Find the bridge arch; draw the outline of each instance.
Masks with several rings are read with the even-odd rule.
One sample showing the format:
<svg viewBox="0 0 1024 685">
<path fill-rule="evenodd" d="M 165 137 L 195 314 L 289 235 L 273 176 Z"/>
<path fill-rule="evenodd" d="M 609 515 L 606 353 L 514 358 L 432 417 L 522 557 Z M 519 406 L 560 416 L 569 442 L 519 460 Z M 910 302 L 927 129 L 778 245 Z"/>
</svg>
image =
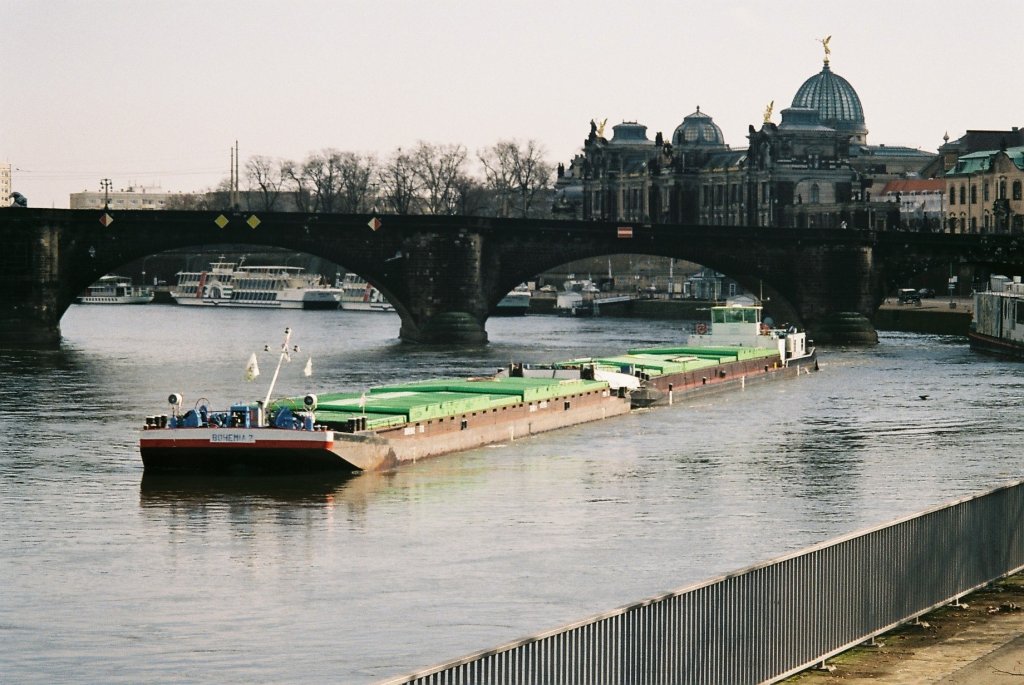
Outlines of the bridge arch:
<svg viewBox="0 0 1024 685">
<path fill-rule="evenodd" d="M 754 291 L 755 280 L 778 306 L 786 302 L 794 313 L 785 319 L 804 323 L 817 342 L 870 343 L 878 340 L 870 320 L 899 275 L 922 261 L 1024 266 L 1020 235 L 962 235 L 822 229 L 626 224 L 594 222 L 499 219 L 475 217 L 386 216 L 285 213 L 0 209 L 0 286 L 7 299 L 0 306 L 0 344 L 55 346 L 60 342 L 59 318 L 78 292 L 109 270 L 139 258 L 177 247 L 221 243 L 276 246 L 315 255 L 355 271 L 384 292 L 401 316 L 400 338 L 415 342 L 486 342 L 485 322 L 502 296 L 520 282 L 557 265 L 604 254 L 636 253 L 687 259 L 730 275 Z"/>
</svg>

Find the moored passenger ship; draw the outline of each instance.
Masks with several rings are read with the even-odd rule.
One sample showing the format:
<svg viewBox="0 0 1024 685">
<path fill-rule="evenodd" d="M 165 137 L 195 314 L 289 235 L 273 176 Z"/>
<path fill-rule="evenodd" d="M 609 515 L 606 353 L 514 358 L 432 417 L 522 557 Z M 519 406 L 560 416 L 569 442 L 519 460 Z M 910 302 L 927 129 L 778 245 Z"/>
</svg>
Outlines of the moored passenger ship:
<svg viewBox="0 0 1024 685">
<path fill-rule="evenodd" d="M 338 309 L 342 294 L 341 289 L 326 285 L 320 276 L 306 273 L 302 267 L 271 265 L 262 266 L 240 265 L 233 262 L 219 261 L 211 263 L 209 270 L 193 272 L 185 271 L 177 273 L 177 286 L 171 295 L 177 304 L 189 306 L 219 306 L 252 308 L 256 307 L 294 309 Z"/>
<path fill-rule="evenodd" d="M 977 351 L 1007 357 L 1024 360 L 1024 285 L 1020 276 L 1016 276 L 1011 279 L 1004 276 L 991 276 L 988 290 L 974 293 L 973 317 L 968 335 L 971 348 Z"/>
</svg>

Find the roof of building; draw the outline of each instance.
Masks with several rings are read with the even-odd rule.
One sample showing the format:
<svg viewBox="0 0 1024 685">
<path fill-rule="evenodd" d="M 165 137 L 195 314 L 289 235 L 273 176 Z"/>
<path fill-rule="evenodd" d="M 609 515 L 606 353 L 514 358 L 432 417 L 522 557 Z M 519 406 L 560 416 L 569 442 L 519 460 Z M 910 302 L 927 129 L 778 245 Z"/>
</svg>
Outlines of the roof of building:
<svg viewBox="0 0 1024 685">
<path fill-rule="evenodd" d="M 726 145 L 722 131 L 707 114 L 701 112 L 698 106 L 696 111 L 684 118 L 682 123 L 674 130 L 671 141 L 674 146 L 726 147 Z"/>
<path fill-rule="evenodd" d="M 609 143 L 611 145 L 654 145 L 654 141 L 649 140 L 646 134 L 647 126 L 636 122 L 625 122 L 613 126 L 613 136 Z"/>
<path fill-rule="evenodd" d="M 817 131 L 822 132 L 833 131 L 835 130 L 823 124 L 820 119 L 820 114 L 817 109 L 809 107 L 793 107 L 782 110 L 781 115 L 781 122 L 778 127 L 781 130 L 788 130 Z"/>
<path fill-rule="evenodd" d="M 1004 151 L 998 150 L 990 150 L 974 152 L 970 154 L 960 156 L 955 166 L 946 172 L 946 176 L 955 176 L 987 171 L 991 168 L 992 158 L 1001 152 L 1005 153 L 1017 168 L 1024 170 L 1024 146 L 1008 148 Z"/>
<path fill-rule="evenodd" d="M 891 145 L 883 145 L 876 146 L 859 146 L 859 152 L 863 155 L 867 155 L 881 157 L 920 157 L 924 159 L 929 159 L 935 157 L 935 153 L 931 153 L 907 146 Z"/>
<path fill-rule="evenodd" d="M 906 193 L 943 192 L 945 187 L 945 182 L 940 178 L 936 179 L 897 179 L 888 181 L 882 190 L 882 194 L 893 193 Z"/>
<path fill-rule="evenodd" d="M 863 131 L 865 122 L 864 113 L 858 94 L 846 79 L 832 72 L 826 60 L 821 72 L 807 79 L 800 87 L 792 101 L 792 108 L 812 108 L 818 110 L 822 123 L 842 131 Z"/>
</svg>

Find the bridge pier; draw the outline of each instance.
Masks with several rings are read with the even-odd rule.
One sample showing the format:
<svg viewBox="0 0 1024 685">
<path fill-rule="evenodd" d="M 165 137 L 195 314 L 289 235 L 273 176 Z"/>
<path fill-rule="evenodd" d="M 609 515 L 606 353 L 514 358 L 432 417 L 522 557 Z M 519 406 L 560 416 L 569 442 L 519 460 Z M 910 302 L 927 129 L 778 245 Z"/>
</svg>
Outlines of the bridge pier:
<svg viewBox="0 0 1024 685">
<path fill-rule="evenodd" d="M 403 318 L 400 333 L 400 338 L 407 342 L 430 344 L 484 344 L 489 340 L 483 325 L 472 315 L 466 312 L 450 311 L 439 313 L 421 324 L 417 324 L 408 318 Z"/>
<path fill-rule="evenodd" d="M 10 349 L 59 349 L 61 336 L 59 322 L 65 308 L 60 305 L 60 259 L 61 227 L 53 223 L 28 221 L 24 223 L 11 221 L 12 229 L 3 231 L 3 248 L 0 252 L 0 292 L 4 292 L 0 304 L 0 347 Z M 8 214 L 5 218 L 22 218 L 21 210 L 2 210 Z"/>
<path fill-rule="evenodd" d="M 47 316 L 45 311 L 23 311 L 27 309 L 35 310 L 39 308 L 7 304 L 0 307 L 0 349 L 56 349 L 60 347 L 61 334 L 59 322 Z"/>
<path fill-rule="evenodd" d="M 872 245 L 826 245 L 805 248 L 795 269 L 799 308 L 809 335 L 817 343 L 832 344 L 869 345 L 878 344 L 878 335 L 870 317 L 877 307 L 877 278 L 874 267 L 875 255 Z"/>
<path fill-rule="evenodd" d="M 406 294 L 402 299 L 400 338 L 404 341 L 431 344 L 485 344 L 488 339 L 484 326 L 487 316 L 487 303 L 484 291 L 482 273 L 483 237 L 478 233 L 461 230 L 455 235 L 423 232 L 409 237 L 403 246 L 404 263 L 401 277 Z"/>
<path fill-rule="evenodd" d="M 878 335 L 873 323 L 868 317 L 859 312 L 840 311 L 831 313 L 816 320 L 812 320 L 807 323 L 809 336 L 817 343 L 855 345 L 873 345 L 878 343 Z"/>
</svg>

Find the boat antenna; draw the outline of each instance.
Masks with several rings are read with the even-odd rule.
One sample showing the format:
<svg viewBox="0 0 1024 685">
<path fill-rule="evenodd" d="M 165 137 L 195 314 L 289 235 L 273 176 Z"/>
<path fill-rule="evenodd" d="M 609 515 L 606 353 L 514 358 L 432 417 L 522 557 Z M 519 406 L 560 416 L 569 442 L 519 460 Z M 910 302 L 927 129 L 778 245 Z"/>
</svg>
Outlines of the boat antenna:
<svg viewBox="0 0 1024 685">
<path fill-rule="evenodd" d="M 282 343 L 280 356 L 267 393 L 264 403 L 264 407 L 269 407 L 270 399 L 279 374 L 280 369 L 282 364 L 286 359 L 290 361 L 289 352 L 289 344 L 292 331 L 290 327 L 286 327 L 284 342 Z"/>
</svg>

